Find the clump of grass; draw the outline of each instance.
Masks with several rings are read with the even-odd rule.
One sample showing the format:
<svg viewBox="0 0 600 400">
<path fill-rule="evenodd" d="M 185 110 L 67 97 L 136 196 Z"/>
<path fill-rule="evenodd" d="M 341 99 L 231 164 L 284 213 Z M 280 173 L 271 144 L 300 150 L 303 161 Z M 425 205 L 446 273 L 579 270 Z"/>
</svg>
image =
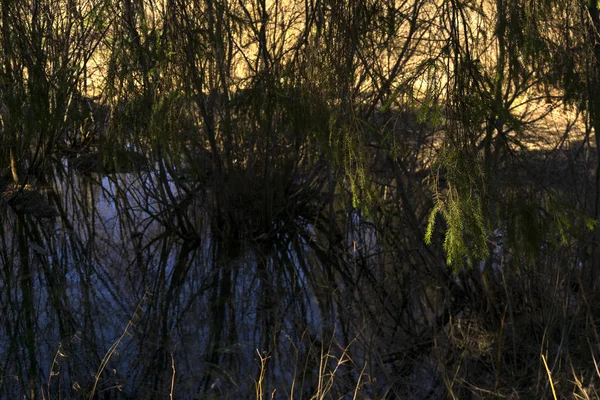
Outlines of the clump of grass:
<svg viewBox="0 0 600 400">
<path fill-rule="evenodd" d="M 331 395 L 337 380 L 341 375 L 341 368 L 348 365 L 355 368 L 356 366 L 350 356 L 350 345 L 342 348 L 338 346 L 341 354 L 336 354 L 333 348 L 334 342 L 332 341 L 328 347 L 321 346 L 318 363 L 319 364 L 314 366 L 315 371 L 306 371 L 306 363 L 303 367 L 298 375 L 298 358 L 296 358 L 296 364 L 291 382 L 289 383 L 288 398 L 292 400 L 298 397 L 295 390 L 298 384 L 303 388 L 307 383 L 307 375 L 315 375 L 314 381 L 309 384 L 314 388 L 308 395 L 311 400 L 321 400 L 338 397 Z M 257 350 L 260 366 L 258 378 L 255 381 L 255 396 L 256 400 L 264 400 L 267 392 L 265 391 L 267 371 L 269 356 Z M 342 386 L 351 391 L 345 393 L 342 397 L 356 399 L 361 397 L 361 383 L 365 377 L 365 372 L 367 368 L 366 362 L 360 371 L 356 380 L 350 388 L 345 378 Z M 277 389 L 273 388 L 270 392 L 270 399 L 274 399 Z M 300 393 L 300 398 L 304 398 L 303 393 Z"/>
</svg>

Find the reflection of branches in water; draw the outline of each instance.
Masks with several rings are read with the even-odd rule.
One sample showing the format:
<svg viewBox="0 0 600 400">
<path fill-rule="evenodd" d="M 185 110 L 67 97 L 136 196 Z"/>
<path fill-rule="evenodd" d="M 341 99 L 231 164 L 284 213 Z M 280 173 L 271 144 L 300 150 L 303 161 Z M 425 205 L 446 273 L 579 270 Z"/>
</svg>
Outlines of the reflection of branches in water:
<svg viewBox="0 0 600 400">
<path fill-rule="evenodd" d="M 25 219 L 30 266 L 37 297 L 29 307 L 36 333 L 43 326 L 47 333 L 44 343 L 35 342 L 29 353 L 41 357 L 35 361 L 46 373 L 62 372 L 51 380 L 48 391 L 66 398 L 78 396 L 64 389 L 74 386 L 88 397 L 96 383 L 89 373 L 104 365 L 101 388 L 118 386 L 131 396 L 142 398 L 164 397 L 173 389 L 176 398 L 208 395 L 244 397 L 253 390 L 249 374 L 261 379 L 264 388 L 292 388 L 298 395 L 314 394 L 324 382 L 337 398 L 355 389 L 362 369 L 369 364 L 371 377 L 383 377 L 382 383 L 373 386 L 373 393 L 384 388 L 392 379 L 385 378 L 399 348 L 408 352 L 431 348 L 431 337 L 422 332 L 426 322 L 435 320 L 415 301 L 439 273 L 435 254 L 423 247 L 420 229 L 428 209 L 429 195 L 418 183 L 421 154 L 415 156 L 411 145 L 392 158 L 389 142 L 370 152 L 381 200 L 368 217 L 356 210 L 349 212 L 344 185 L 339 185 L 336 167 L 325 161 L 307 140 L 292 150 L 271 142 L 271 153 L 243 155 L 217 177 L 187 172 L 168 146 L 150 155 L 155 168 L 134 173 L 80 175 L 67 166 L 59 166 L 51 177 L 55 191 L 49 195 L 61 218 L 45 222 L 32 217 Z M 119 336 L 132 308 L 146 292 L 152 293 L 135 323 L 127 328 L 132 340 L 122 343 L 105 365 L 104 352 Z M 7 208 L 2 234 L 4 260 L 18 260 L 18 242 L 7 225 L 16 218 Z M 1 284 L 11 286 L 7 311 L 17 313 L 24 286 L 20 286 L 17 269 L 14 275 Z M 257 348 L 271 356 L 263 377 L 253 357 Z M 27 345 L 13 334 L 14 346 L 26 355 Z M 17 376 L 26 377 L 28 365 L 22 363 L 19 370 L 7 365 Z M 339 375 L 332 388 L 319 372 Z M 419 148 L 429 135 L 424 127 L 415 145 Z M 63 355 L 56 363 L 48 358 L 59 348 Z M 190 165 L 192 171 L 209 169 L 201 159 L 202 167 Z M 178 366 L 173 386 L 172 359 Z M 352 366 L 335 362 L 352 359 Z M 43 322 L 43 318 L 53 319 L 57 324 Z M 14 353 L 7 360 L 20 360 Z"/>
<path fill-rule="evenodd" d="M 6 208 L 2 226 L 3 287 L 2 312 L 8 322 L 2 329 L 12 344 L 2 350 L 5 362 L 4 371 L 46 382 L 36 370 L 53 374 L 47 391 L 69 399 L 69 386 L 85 393 L 95 385 L 88 372 L 102 365 L 103 352 L 118 335 L 129 310 L 146 291 L 152 293 L 143 313 L 129 331 L 134 340 L 121 346 L 106 365 L 102 386 L 118 385 L 128 392 L 150 397 L 171 387 L 170 352 L 178 359 L 177 389 L 185 392 L 227 390 L 245 392 L 247 371 L 255 370 L 251 351 L 258 346 L 273 355 L 274 365 L 268 369 L 265 384 L 286 381 L 291 383 L 296 377 L 292 371 L 299 366 L 285 355 L 296 345 L 300 362 L 317 368 L 320 358 L 317 348 L 333 340 L 349 343 L 354 331 L 340 311 L 347 306 L 342 290 L 353 288 L 363 272 L 351 270 L 345 246 L 338 248 L 337 241 L 344 242 L 344 229 L 321 214 L 322 174 L 311 171 L 302 179 L 285 179 L 292 183 L 273 205 L 271 224 L 255 211 L 261 207 L 244 199 L 248 192 L 237 193 L 236 207 L 252 207 L 230 213 L 231 237 L 212 227 L 217 223 L 209 188 L 187 200 L 186 206 L 171 199 L 188 195 L 168 179 L 149 173 L 114 175 L 96 180 L 63 171 L 55 176 L 53 200 L 61 218 L 49 221 L 14 215 Z M 23 332 L 38 338 L 44 330 L 43 340 L 22 341 Z M 49 360 L 57 347 L 64 356 Z M 313 378 L 306 378 L 304 390 L 309 390 Z M 257 225 L 270 227 L 268 231 L 256 230 Z M 193 230 L 192 240 L 182 232 Z M 326 320 L 329 327 L 323 332 L 321 326 Z M 5 393 L 15 392 L 4 384 Z M 10 228 L 19 222 L 19 230 Z"/>
<path fill-rule="evenodd" d="M 17 216 L 5 208 L 1 234 L 3 259 L 10 267 L 3 270 L 3 312 L 9 322 L 1 328 L 12 345 L 2 349 L 6 371 L 20 377 L 32 376 L 40 382 L 49 380 L 27 369 L 33 364 L 52 376 L 47 392 L 66 398 L 77 397 L 71 387 L 88 396 L 96 383 L 89 373 L 104 365 L 101 388 L 116 386 L 135 397 L 151 398 L 174 391 L 174 396 L 235 393 L 243 397 L 253 390 L 248 375 L 261 376 L 253 355 L 256 348 L 271 355 L 262 383 L 266 387 L 293 387 L 298 394 L 314 393 L 324 381 L 318 370 L 341 375 L 329 392 L 339 396 L 355 386 L 364 365 L 379 366 L 373 355 L 392 353 L 404 338 L 417 335 L 418 318 L 410 299 L 431 271 L 423 266 L 417 274 L 410 267 L 432 263 L 416 238 L 418 234 L 399 236 L 398 232 L 410 232 L 423 216 L 403 205 L 408 199 L 400 192 L 412 187 L 407 183 L 387 192 L 383 207 L 396 207 L 395 220 L 382 220 L 376 212 L 367 219 L 358 211 L 348 213 L 332 186 L 332 168 L 326 161 L 307 163 L 305 155 L 282 156 L 271 160 L 272 168 L 260 173 L 237 166 L 223 182 L 187 179 L 172 175 L 179 170 L 167 157 L 157 161 L 156 170 L 122 174 L 80 176 L 68 168 L 58 168 L 52 177 L 55 190 L 49 195 L 61 218 L 50 220 Z M 146 292 L 152 293 L 137 320 L 127 329 L 133 340 L 122 343 L 106 364 L 102 362 L 105 351 L 119 335 L 131 309 Z M 19 253 L 28 255 L 30 281 L 19 280 L 22 269 Z M 23 341 L 27 329 L 38 337 L 43 330 L 43 340 Z M 334 363 L 343 357 L 361 368 Z M 178 365 L 173 387 L 172 355 Z M 406 179 L 400 166 L 393 179 Z M 30 323 L 21 317 L 25 308 L 29 309 Z M 4 393 L 13 393 L 19 389 L 3 385 Z M 58 348 L 65 357 L 50 358 Z M 10 228 L 21 220 L 21 232 Z M 399 241 L 405 251 L 395 250 Z M 32 300 L 25 307 L 22 299 Z"/>
<path fill-rule="evenodd" d="M 139 314 L 143 311 L 143 304 L 146 300 L 146 296 L 145 294 L 137 306 L 132 317 L 127 323 L 126 327 L 122 333 L 119 337 L 110 347 L 102 359 L 97 371 L 94 375 L 94 384 L 91 390 L 89 398 L 93 399 L 97 389 L 101 377 L 108 363 L 117 350 L 123 340 L 125 336 L 129 334 L 129 328 L 135 324 L 135 320 L 139 318 Z"/>
</svg>

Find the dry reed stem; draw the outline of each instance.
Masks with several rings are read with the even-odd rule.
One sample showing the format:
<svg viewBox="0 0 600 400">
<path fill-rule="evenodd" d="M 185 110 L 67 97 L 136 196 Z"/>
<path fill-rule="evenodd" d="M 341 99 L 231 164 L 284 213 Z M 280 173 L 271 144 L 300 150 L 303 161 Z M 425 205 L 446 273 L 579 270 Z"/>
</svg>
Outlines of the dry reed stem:
<svg viewBox="0 0 600 400">
<path fill-rule="evenodd" d="M 324 347 L 322 345 L 321 358 L 319 366 L 319 371 L 317 391 L 310 399 L 325 399 L 326 395 L 330 392 L 333 387 L 335 377 L 340 367 L 345 364 L 352 361 L 348 353 L 350 345 L 355 341 L 353 340 L 352 342 L 342 349 L 342 355 L 338 358 L 331 354 L 331 350 L 333 343 L 330 343 L 327 353 L 323 354 Z M 327 361 L 331 358 L 335 359 L 337 362 L 332 371 L 326 373 L 327 365 Z M 355 389 L 354 398 L 356 395 L 356 391 Z M 328 379 L 325 381 L 325 376 Z"/>
<path fill-rule="evenodd" d="M 258 349 L 256 351 L 259 357 L 261 365 L 260 370 L 258 381 L 255 381 L 255 395 L 257 400 L 262 400 L 264 395 L 263 384 L 264 379 L 266 371 L 266 363 L 270 356 L 263 356 Z M 274 391 L 273 394 L 274 396 Z"/>
<path fill-rule="evenodd" d="M 557 400 L 557 396 L 554 385 L 552 377 L 551 372 L 548 366 L 545 355 L 542 352 L 541 357 L 546 370 L 551 388 L 554 400 Z"/>
<path fill-rule="evenodd" d="M 174 357 L 173 352 L 170 353 L 171 359 L 172 374 L 171 381 L 171 387 L 169 396 L 170 400 L 173 400 L 174 387 L 175 381 L 176 370 L 174 361 Z"/>
<path fill-rule="evenodd" d="M 367 362 L 365 361 L 362 369 L 356 384 L 353 396 L 353 400 L 356 400 L 358 392 L 360 387 L 360 383 L 364 374 L 365 370 L 367 366 Z"/>
<path fill-rule="evenodd" d="M 47 388 L 48 398 L 50 398 L 50 390 L 51 380 L 54 375 L 58 375 L 58 373 L 54 374 L 54 367 L 58 364 L 57 360 L 59 355 L 65 357 L 61 350 L 62 348 L 62 344 L 59 344 L 59 346 L 52 361 L 51 366 L 50 372 L 48 378 Z M 44 391 L 43 389 L 41 392 L 42 393 L 42 397 L 45 398 Z"/>
<path fill-rule="evenodd" d="M 102 360 L 97 372 L 94 376 L 95 377 L 94 384 L 89 399 L 92 400 L 94 397 L 99 380 L 106 366 L 119 345 L 127 334 L 129 333 L 129 327 L 134 325 L 133 320 L 140 310 L 142 305 L 146 298 L 146 293 L 139 302 L 132 316 L 129 320 L 123 332 L 120 337 L 116 340 L 106 353 Z"/>
<path fill-rule="evenodd" d="M 573 376 L 574 380 L 572 383 L 574 383 L 582 394 L 583 394 L 583 396 L 573 392 L 573 396 L 578 399 L 587 400 L 591 399 L 587 393 L 587 391 L 583 386 L 583 377 L 582 375 L 582 379 L 579 379 L 573 365 L 572 360 L 571 360 L 570 364 L 571 372 Z"/>
</svg>

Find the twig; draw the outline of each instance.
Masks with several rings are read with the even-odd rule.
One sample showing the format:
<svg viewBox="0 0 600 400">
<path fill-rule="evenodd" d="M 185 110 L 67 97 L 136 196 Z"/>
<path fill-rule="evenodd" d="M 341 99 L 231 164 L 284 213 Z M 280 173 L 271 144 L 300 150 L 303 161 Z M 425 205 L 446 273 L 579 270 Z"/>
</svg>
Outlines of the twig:
<svg viewBox="0 0 600 400">
<path fill-rule="evenodd" d="M 89 399 L 93 400 L 100 377 L 107 364 L 121 342 L 128 333 L 129 327 L 133 325 L 133 319 L 137 314 L 140 309 L 146 297 L 146 293 L 140 301 L 137 306 L 131 318 L 128 322 L 126 327 L 121 335 L 113 344 L 109 349 L 103 358 L 100 365 L 95 377 L 94 385 L 91 392 Z"/>
<path fill-rule="evenodd" d="M 557 400 L 557 397 L 553 382 L 553 381 L 550 370 L 547 363 L 546 358 L 544 354 L 541 354 L 541 357 L 543 362 L 548 376 L 552 391 L 554 400 Z"/>
</svg>

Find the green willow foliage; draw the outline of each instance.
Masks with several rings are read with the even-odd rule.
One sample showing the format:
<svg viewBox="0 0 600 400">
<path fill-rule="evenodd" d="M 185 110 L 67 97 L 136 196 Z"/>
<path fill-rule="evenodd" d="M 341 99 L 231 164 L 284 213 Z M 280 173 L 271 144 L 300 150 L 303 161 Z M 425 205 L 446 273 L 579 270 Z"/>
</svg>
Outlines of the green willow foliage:
<svg viewBox="0 0 600 400">
<path fill-rule="evenodd" d="M 444 175 L 448 186 L 442 191 L 436 191 L 435 204 L 429 218 L 425 238 L 426 244 L 431 244 L 436 217 L 439 213 L 445 220 L 447 224 L 447 228 L 443 245 L 447 255 L 447 264 L 452 265 L 462 265 L 466 260 L 472 265 L 477 259 L 483 259 L 489 255 L 486 239 L 489 231 L 484 218 L 482 184 L 483 173 L 478 169 L 476 161 L 472 159 L 467 159 L 463 153 L 455 152 L 439 157 L 437 169 L 439 175 Z M 436 184 L 436 188 L 440 186 L 439 180 Z"/>
<path fill-rule="evenodd" d="M 33 0 L 23 2 L 6 0 L 2 5 L 1 62 L 3 136 L 0 160 L 16 184 L 45 164 L 56 148 L 75 141 L 86 128 L 71 118 L 80 99 L 91 94 L 111 107 L 110 122 L 105 142 L 117 146 L 132 145 L 162 151 L 159 145 L 178 139 L 177 150 L 190 143 L 209 152 L 218 183 L 224 187 L 232 176 L 280 167 L 300 164 L 326 156 L 333 170 L 328 178 L 349 197 L 348 204 L 365 212 L 381 207 L 384 193 L 374 176 L 374 148 L 380 148 L 392 163 L 411 161 L 416 124 L 428 125 L 440 151 L 420 167 L 436 178 L 428 226 L 420 211 L 410 218 L 429 244 L 435 242 L 435 216 L 443 217 L 447 228 L 443 242 L 449 264 L 485 257 L 489 253 L 488 238 L 498 226 L 515 231 L 532 224 L 509 223 L 514 205 L 530 200 L 496 184 L 506 172 L 528 157 L 527 138 L 537 135 L 535 124 L 547 111 L 525 107 L 544 98 L 556 106 L 573 104 L 585 111 L 594 130 L 600 129 L 598 90 L 597 5 L 580 1 L 512 0 L 438 2 L 426 0 L 399 2 L 392 0 L 331 0 L 316 2 L 227 2 L 215 0 L 165 1 L 157 8 L 152 1 L 114 0 L 75 1 Z M 538 224 L 542 230 L 524 236 L 547 235 L 549 231 L 563 232 L 563 218 L 555 218 L 551 225 Z M 417 115 L 398 135 L 391 112 Z M 600 214 L 600 200 L 593 211 L 582 212 L 596 220 Z M 405 204 L 412 193 L 403 193 Z"/>
<path fill-rule="evenodd" d="M 597 74 L 597 62 L 589 58 L 594 44 L 589 36 L 586 4 L 575 2 L 541 2 L 498 0 L 479 8 L 468 3 L 456 3 L 447 16 L 449 36 L 447 52 L 451 53 L 446 97 L 446 138 L 433 172 L 437 174 L 434 203 L 425 237 L 427 244 L 432 242 L 436 217 L 441 214 L 447 225 L 443 243 L 448 263 L 458 267 L 488 256 L 494 229 L 502 228 L 514 253 L 533 264 L 544 242 L 567 244 L 568 233 L 581 237 L 572 227 L 577 226 L 593 227 L 595 217 L 589 218 L 571 202 L 560 201 L 566 194 L 537 184 L 529 190 L 525 182 L 511 190 L 501 183 L 508 176 L 507 169 L 520 169 L 529 162 L 532 153 L 524 143 L 528 138 L 542 136 L 535 129 L 535 121 L 540 115 L 519 111 L 519 104 L 526 104 L 537 93 L 544 92 L 548 102 L 577 105 L 595 119 L 592 111 L 595 94 L 589 90 L 589 79 Z M 483 19 L 485 30 L 473 22 L 473 15 Z M 539 191 L 544 200 L 540 202 L 539 195 L 522 195 L 530 190 Z M 485 51 L 494 55 L 486 58 Z"/>
<path fill-rule="evenodd" d="M 338 399 L 365 388 L 364 398 L 431 398 L 460 386 L 454 398 L 473 398 L 475 388 L 492 397 L 547 398 L 535 367 L 541 350 L 572 349 L 553 361 L 557 369 L 594 372 L 589 359 L 572 367 L 596 330 L 588 313 L 578 345 L 565 336 L 573 284 L 582 277 L 573 265 L 600 271 L 600 156 L 600 13 L 596 2 L 567 0 L 5 0 L 0 3 L 0 203 L 3 219 L 0 250 L 8 297 L 0 311 L 12 321 L 2 326 L 12 341 L 2 365 L 17 364 L 19 381 L 0 378 L 0 395 L 13 392 L 6 383 L 35 391 L 54 383 L 67 391 L 89 379 L 97 358 L 96 315 L 120 316 L 104 306 L 104 285 L 93 265 L 105 270 L 104 256 L 115 258 L 108 284 L 120 287 L 110 296 L 132 298 L 152 287 L 153 299 L 136 325 L 140 359 L 120 357 L 127 369 L 102 375 L 120 391 L 121 376 L 135 381 L 130 398 L 164 398 L 173 386 L 192 397 L 217 395 L 218 381 L 231 387 L 231 398 L 242 398 L 253 352 L 242 350 L 246 344 L 266 349 L 290 368 L 269 371 L 271 383 L 297 378 L 295 366 L 322 373 L 317 383 L 322 389 L 339 370 Z M 64 299 L 75 299 L 59 335 L 65 347 L 84 321 L 81 344 L 91 350 L 59 359 L 81 373 L 59 373 L 52 362 L 49 375 L 40 380 L 38 356 L 48 351 L 48 343 L 36 340 L 36 317 L 47 332 L 53 330 L 48 306 L 31 295 L 46 283 L 58 310 Z M 22 194 L 55 205 L 61 218 L 41 229 Z M 135 253 L 135 263 L 106 251 L 111 241 L 96 246 L 94 229 L 98 224 Z M 99 192 L 107 184 L 114 188 L 102 194 L 115 205 L 123 226 L 102 220 Z M 99 185 L 79 182 L 80 174 L 110 173 Z M 488 273 L 501 249 L 505 274 Z M 312 390 L 298 385 L 288 393 L 296 398 L 312 396 Z M 531 266 L 541 266 L 537 272 L 515 284 Z M 433 369 L 427 386 L 416 375 Z M 68 216 L 84 220 L 81 229 Z M 25 319 L 12 308 L 20 303 Z M 42 276 L 28 266 L 40 265 Z M 94 354 L 87 365 L 78 360 Z"/>
</svg>

